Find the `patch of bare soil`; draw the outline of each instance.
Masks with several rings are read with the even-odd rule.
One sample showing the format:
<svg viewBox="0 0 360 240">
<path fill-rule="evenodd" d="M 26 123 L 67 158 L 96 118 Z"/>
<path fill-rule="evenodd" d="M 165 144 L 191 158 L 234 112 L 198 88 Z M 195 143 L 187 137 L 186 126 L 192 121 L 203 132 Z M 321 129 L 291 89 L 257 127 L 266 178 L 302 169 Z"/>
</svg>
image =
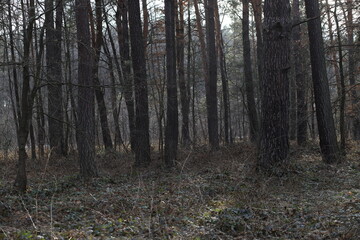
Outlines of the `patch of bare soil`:
<svg viewBox="0 0 360 240">
<path fill-rule="evenodd" d="M 349 149 L 346 161 L 337 165 L 327 165 L 323 163 L 317 147 L 293 148 L 287 173 L 280 176 L 267 176 L 257 173 L 253 167 L 256 156 L 255 150 L 251 145 L 243 143 L 234 146 L 224 147 L 219 151 L 211 152 L 201 147 L 189 150 L 181 150 L 177 167 L 170 171 L 163 168 L 160 158 L 153 154 L 154 161 L 148 169 L 132 169 L 132 157 L 127 154 L 113 153 L 98 156 L 98 164 L 102 176 L 87 183 L 77 177 L 77 162 L 76 157 L 53 160 L 29 161 L 29 191 L 22 196 L 12 190 L 12 182 L 15 172 L 15 160 L 0 160 L 0 239 L 357 239 L 360 234 L 360 150 L 355 144 Z"/>
</svg>

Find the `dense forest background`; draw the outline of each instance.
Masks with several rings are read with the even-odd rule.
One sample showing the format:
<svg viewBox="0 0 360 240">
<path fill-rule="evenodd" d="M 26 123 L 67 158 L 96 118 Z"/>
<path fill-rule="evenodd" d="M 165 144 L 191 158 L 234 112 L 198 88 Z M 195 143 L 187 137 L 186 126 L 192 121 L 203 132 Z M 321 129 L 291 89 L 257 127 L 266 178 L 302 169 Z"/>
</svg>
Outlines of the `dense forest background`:
<svg viewBox="0 0 360 240">
<path fill-rule="evenodd" d="M 262 189 L 249 199 L 236 195 L 239 201 L 264 199 L 265 188 L 284 201 L 287 189 L 293 184 L 300 189 L 315 191 L 307 181 L 302 188 L 294 183 L 300 178 L 309 181 L 319 172 L 325 180 L 318 186 L 325 186 L 331 182 L 331 173 L 337 178 L 348 177 L 349 181 L 335 184 L 351 201 L 355 215 L 343 222 L 347 227 L 359 222 L 359 155 L 358 142 L 360 138 L 360 3 L 355 0 L 278 0 L 140 0 L 8 0 L 0 2 L 0 145 L 1 180 L 0 221 L 22 212 L 36 231 L 42 220 L 34 211 L 39 211 L 38 206 L 28 210 L 35 200 L 45 205 L 58 194 L 68 196 L 84 187 L 97 203 L 125 183 L 129 192 L 122 207 L 124 212 L 142 219 L 140 208 L 145 200 L 133 200 L 142 192 L 153 200 L 166 192 L 171 197 L 188 195 L 184 217 L 194 207 L 203 205 L 208 197 L 228 196 L 240 191 L 237 182 L 250 181 L 245 194 L 251 194 L 250 189 Z M 148 233 L 126 229 L 123 236 L 141 236 L 145 238 L 171 238 L 190 239 L 209 234 L 222 236 L 208 229 L 217 229 L 228 237 L 302 236 L 294 226 L 295 235 L 276 235 L 275 224 L 259 229 L 246 221 L 268 221 L 256 215 L 263 207 L 224 207 L 228 199 L 221 198 L 198 224 L 206 226 L 203 235 L 200 230 L 171 230 L 171 225 L 162 215 L 177 215 L 171 211 L 175 206 L 162 206 L 162 200 L 151 205 L 148 214 L 157 214 L 156 226 L 149 227 Z M 109 228 L 117 229 L 134 224 L 130 218 L 121 217 L 108 226 L 88 233 L 81 231 L 74 238 L 90 236 L 110 236 Z M 0 228 L 0 238 L 17 238 L 37 235 L 22 223 L 15 229 Z M 197 187 L 178 192 L 168 185 L 164 186 L 157 180 L 188 188 L 187 184 L 199 186 L 199 195 L 192 196 Z M 345 240 L 360 233 L 358 228 L 336 229 Z M 38 232 L 52 239 L 66 227 L 58 225 L 59 232 L 53 233 L 54 224 L 51 212 L 51 229 Z M 286 205 L 286 214 L 293 218 L 299 209 Z M 275 185 L 284 182 L 286 189 L 278 190 Z M 129 184 L 134 181 L 139 181 L 139 190 Z M 209 181 L 205 190 L 203 181 L 207 177 Z M 148 181 L 149 185 L 140 186 L 142 181 Z M 93 197 L 92 192 L 100 193 L 100 197 Z M 328 236 L 324 232 L 315 236 Z M 201 181 L 195 176 L 203 176 Z"/>
</svg>

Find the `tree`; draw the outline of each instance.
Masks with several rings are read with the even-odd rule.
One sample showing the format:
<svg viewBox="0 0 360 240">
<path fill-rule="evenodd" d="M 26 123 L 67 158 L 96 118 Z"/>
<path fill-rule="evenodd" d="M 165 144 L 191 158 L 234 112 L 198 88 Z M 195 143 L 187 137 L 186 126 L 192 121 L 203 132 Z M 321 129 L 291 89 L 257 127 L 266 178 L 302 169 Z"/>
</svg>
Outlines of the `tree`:
<svg viewBox="0 0 360 240">
<path fill-rule="evenodd" d="M 306 13 L 307 17 L 312 20 L 308 22 L 308 28 L 310 47 L 312 74 L 313 86 L 315 99 L 317 120 L 320 142 L 320 146 L 324 162 L 329 163 L 334 163 L 339 161 L 339 151 L 337 143 L 334 120 L 333 119 L 330 98 L 329 86 L 326 69 L 325 57 L 320 16 L 319 4 L 318 0 L 305 0 Z"/>
<path fill-rule="evenodd" d="M 178 0 L 177 5 L 178 3 L 177 20 L 176 24 L 177 52 L 177 63 L 179 83 L 180 96 L 181 108 L 182 119 L 181 132 L 181 143 L 184 147 L 190 144 L 189 122 L 190 102 L 190 88 L 188 83 L 185 79 L 184 62 L 185 36 L 184 29 L 185 24 L 184 19 L 184 0 Z"/>
<path fill-rule="evenodd" d="M 247 106 L 250 128 L 250 138 L 251 142 L 255 142 L 258 138 L 258 119 L 257 115 L 255 99 L 254 94 L 254 88 L 252 72 L 251 52 L 250 39 L 249 34 L 250 36 L 249 25 L 249 0 L 243 0 L 243 14 L 242 23 L 243 49 L 244 65 L 245 79 L 245 83 L 247 102 Z"/>
<path fill-rule="evenodd" d="M 290 15 L 290 5 L 289 0 L 280 0 L 278 1 L 266 0 L 264 7 L 264 29 L 263 33 L 264 43 L 264 71 L 263 78 L 261 82 L 261 108 L 262 112 L 260 141 L 258 161 L 258 165 L 260 169 L 269 170 L 280 166 L 287 161 L 289 149 L 289 139 L 288 135 L 289 127 L 289 79 L 288 74 L 290 67 L 290 40 L 292 23 Z"/>
<path fill-rule="evenodd" d="M 145 54 L 141 23 L 139 0 L 133 0 L 128 2 L 131 46 L 132 63 L 134 75 L 135 99 L 135 128 L 136 126 L 135 134 L 136 138 L 135 149 L 135 166 L 145 166 L 149 164 L 150 160 L 150 151 L 149 128 L 148 98 L 147 78 Z"/>
<path fill-rule="evenodd" d="M 35 7 L 34 0 L 29 0 L 28 17 L 28 22 L 24 24 L 23 47 L 23 66 L 22 64 L 23 81 L 21 93 L 21 99 L 19 108 L 18 123 L 18 131 L 17 135 L 18 141 L 18 156 L 17 173 L 14 185 L 15 188 L 21 192 L 25 192 L 27 187 L 26 163 L 28 156 L 26 150 L 26 145 L 30 129 L 30 123 L 32 115 L 32 111 L 34 99 L 36 95 L 36 91 L 38 86 L 38 82 L 35 82 L 33 88 L 31 88 L 30 81 L 31 81 L 30 64 L 30 51 L 31 45 L 33 38 L 33 30 L 35 19 Z"/>
<path fill-rule="evenodd" d="M 208 125 L 209 141 L 212 149 L 215 150 L 219 148 L 218 125 L 217 99 L 217 59 L 215 39 L 215 22 L 214 18 L 215 2 L 217 0 L 208 0 L 206 6 L 206 31 L 207 47 L 208 67 L 207 71 L 208 77 L 208 84 L 206 84 L 206 97 L 207 111 Z"/>
<path fill-rule="evenodd" d="M 95 110 L 94 106 L 95 100 L 94 85 L 92 72 L 93 68 L 93 60 L 94 54 L 91 45 L 89 25 L 89 8 L 90 4 L 88 0 L 76 0 L 75 3 L 76 25 L 77 29 L 78 53 L 79 62 L 78 65 L 78 96 L 77 125 L 77 141 L 79 156 L 80 172 L 80 176 L 86 178 L 96 177 L 98 174 L 95 162 Z"/>
<path fill-rule="evenodd" d="M 111 150 L 113 147 L 107 116 L 107 109 L 104 96 L 105 95 L 104 91 L 101 87 L 99 76 L 99 70 L 98 72 L 101 50 L 103 43 L 103 35 L 102 30 L 103 19 L 102 15 L 103 11 L 102 6 L 102 0 L 96 0 L 95 3 L 96 27 L 96 31 L 92 20 L 91 23 L 91 28 L 93 29 L 92 34 L 92 45 L 94 49 L 95 53 L 94 58 L 94 64 L 92 72 L 94 80 L 95 88 L 95 95 L 97 103 L 103 140 L 104 144 L 106 150 Z"/>
<path fill-rule="evenodd" d="M 300 25 L 296 25 L 298 26 L 294 26 L 293 31 L 292 40 L 293 38 L 293 46 L 294 64 L 295 74 L 296 92 L 297 104 L 296 108 L 297 114 L 296 122 L 297 141 L 298 145 L 304 145 L 307 140 L 307 111 L 306 88 L 306 80 L 304 72 L 304 65 L 302 60 L 301 47 L 302 49 L 301 40 L 301 29 Z M 300 15 L 299 0 L 294 0 L 292 10 L 293 19 L 294 23 L 300 22 Z"/>
<path fill-rule="evenodd" d="M 65 155 L 66 153 L 64 146 L 63 117 L 62 76 L 62 70 L 61 66 L 62 60 L 62 51 L 61 47 L 62 37 L 62 27 L 63 5 L 62 0 L 57 0 L 54 6 L 54 0 L 45 0 L 45 15 L 46 37 L 46 63 L 47 65 L 46 72 L 48 88 L 48 112 L 49 138 L 50 146 L 52 153 L 59 155 Z M 54 14 L 56 8 L 56 19 L 54 23 Z"/>
<path fill-rule="evenodd" d="M 178 107 L 177 92 L 176 69 L 176 57 L 175 34 L 175 2 L 172 0 L 165 0 L 165 16 L 166 38 L 166 59 L 167 81 L 167 113 L 165 135 L 165 162 L 168 167 L 170 167 L 174 165 L 176 159 L 178 140 Z"/>
</svg>

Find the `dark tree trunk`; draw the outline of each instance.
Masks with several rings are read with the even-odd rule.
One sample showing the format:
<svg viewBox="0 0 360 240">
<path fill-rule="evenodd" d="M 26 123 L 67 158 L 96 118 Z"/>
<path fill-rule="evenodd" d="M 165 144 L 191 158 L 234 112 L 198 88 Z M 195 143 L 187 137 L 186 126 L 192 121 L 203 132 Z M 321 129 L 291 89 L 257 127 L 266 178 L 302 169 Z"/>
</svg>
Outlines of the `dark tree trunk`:
<svg viewBox="0 0 360 240">
<path fill-rule="evenodd" d="M 249 0 L 243 0 L 243 15 L 242 24 L 243 48 L 244 66 L 245 78 L 245 82 L 247 101 L 246 100 L 248 113 L 250 129 L 250 138 L 251 142 L 255 143 L 258 138 L 258 120 L 254 92 L 254 88 L 252 72 L 251 51 L 249 33 L 250 35 L 249 26 Z"/>
<path fill-rule="evenodd" d="M 335 5 L 334 18 L 336 25 L 337 36 L 338 44 L 339 65 L 340 81 L 340 90 L 339 94 L 340 100 L 340 105 L 339 109 L 340 113 L 339 125 L 340 131 L 340 149 L 342 154 L 345 155 L 346 153 L 346 140 L 345 119 L 345 109 L 346 97 L 345 80 L 343 62 L 343 52 L 342 47 L 341 32 L 338 18 L 336 9 L 337 7 L 337 0 L 335 1 Z"/>
<path fill-rule="evenodd" d="M 354 34 L 354 30 L 353 13 L 353 9 L 354 5 L 353 0 L 347 0 L 347 11 L 348 15 L 347 22 L 348 46 L 349 44 L 348 57 L 348 70 L 349 82 L 352 89 L 350 94 L 351 96 L 351 102 L 353 111 L 354 119 L 353 117 L 352 133 L 354 140 L 360 140 L 360 111 L 358 101 L 359 103 L 358 94 L 356 89 L 355 72 L 356 66 L 355 57 Z"/>
<path fill-rule="evenodd" d="M 120 49 L 120 56 L 122 65 L 124 93 L 125 101 L 128 113 L 129 126 L 130 136 L 130 141 L 133 152 L 135 148 L 135 109 L 133 93 L 133 83 L 131 73 L 130 48 L 129 39 L 128 16 L 128 12 L 127 1 L 123 0 L 118 0 L 117 21 L 118 38 Z"/>
<path fill-rule="evenodd" d="M 298 25 L 293 28 L 293 53 L 294 57 L 295 77 L 296 90 L 297 106 L 296 104 L 297 118 L 296 128 L 297 144 L 302 145 L 306 144 L 307 138 L 307 123 L 308 125 L 307 106 L 306 90 L 307 88 L 306 77 L 305 77 L 302 51 L 301 40 L 301 27 Z M 296 23 L 300 21 L 300 17 L 299 0 L 294 0 L 293 3 L 292 13 L 293 15 L 293 22 Z"/>
<path fill-rule="evenodd" d="M 76 22 L 77 31 L 78 51 L 79 64 L 78 69 L 78 100 L 77 123 L 77 142 L 79 154 L 80 174 L 81 177 L 86 178 L 96 177 L 98 173 L 95 161 L 95 109 L 94 105 L 95 101 L 94 97 L 93 78 L 92 74 L 93 66 L 93 60 L 94 54 L 91 47 L 89 24 L 89 0 L 76 0 L 75 4 Z"/>
<path fill-rule="evenodd" d="M 222 33 L 218 6 L 217 1 L 215 3 L 215 17 L 216 23 L 215 21 L 216 34 L 218 55 L 221 74 L 222 88 L 223 99 L 224 109 L 224 125 L 225 139 L 225 143 L 231 143 L 232 141 L 231 126 L 231 118 L 230 105 L 229 96 L 228 79 L 226 69 L 226 63 L 224 51 L 224 45 Z"/>
<path fill-rule="evenodd" d="M 48 111 L 49 139 L 51 152 L 57 155 L 66 155 L 64 147 L 63 120 L 63 111 L 62 88 L 62 71 L 61 64 L 62 55 L 61 51 L 62 31 L 62 23 L 63 5 L 62 0 L 57 0 L 54 6 L 54 0 L 46 0 L 45 12 L 46 40 L 46 57 L 47 69 L 46 69 L 48 88 Z M 54 14 L 56 8 L 56 22 L 54 22 Z"/>
<path fill-rule="evenodd" d="M 251 0 L 252 7 L 254 12 L 254 17 L 255 21 L 257 44 L 256 48 L 257 52 L 257 58 L 258 78 L 260 82 L 263 78 L 262 76 L 263 72 L 263 39 L 262 34 L 263 36 L 262 29 L 262 0 Z"/>
<path fill-rule="evenodd" d="M 334 120 L 333 120 L 328 80 L 327 76 L 325 59 L 324 46 L 322 34 L 319 4 L 318 0 L 305 0 L 307 18 L 317 18 L 308 22 L 308 27 L 310 46 L 312 73 L 313 84 L 316 108 L 316 112 L 321 150 L 323 156 L 323 160 L 327 163 L 334 163 L 339 161 L 339 151 L 337 143 Z"/>
<path fill-rule="evenodd" d="M 181 107 L 182 120 L 181 133 L 181 143 L 183 146 L 187 146 L 190 144 L 189 121 L 190 106 L 189 85 L 189 81 L 185 80 L 184 60 L 185 40 L 185 34 L 184 28 L 185 24 L 184 19 L 184 0 L 178 0 L 178 6 L 176 34 L 177 38 L 177 63 L 179 82 L 180 95 Z"/>
<path fill-rule="evenodd" d="M 260 145 L 258 163 L 260 169 L 271 170 L 284 164 L 287 160 L 289 149 L 289 79 L 288 74 L 290 67 L 290 42 L 292 21 L 290 15 L 290 5 L 289 0 L 280 0 L 278 1 L 266 0 L 264 7 L 264 70 L 261 91 L 262 114 L 260 140 Z"/>
<path fill-rule="evenodd" d="M 96 32 L 93 33 L 93 38 L 92 42 L 95 52 L 93 71 L 92 70 L 95 86 L 95 94 L 99 113 L 101 129 L 103 141 L 106 150 L 111 150 L 113 147 L 112 139 L 111 138 L 107 115 L 107 109 L 105 101 L 105 96 L 104 90 L 101 86 L 98 71 L 100 57 L 101 49 L 103 42 L 102 25 L 103 23 L 102 18 L 102 0 L 96 0 L 95 3 L 96 27 Z"/>
<path fill-rule="evenodd" d="M 24 30 L 23 45 L 24 43 L 23 58 L 23 64 L 22 68 L 23 72 L 23 83 L 22 87 L 21 96 L 20 115 L 18 117 L 19 125 L 18 134 L 18 156 L 17 175 L 15 180 L 14 187 L 21 192 L 25 192 L 27 187 L 26 161 L 28 157 L 26 151 L 26 145 L 29 133 L 30 127 L 30 122 L 32 114 L 32 107 L 35 94 L 31 91 L 30 82 L 30 48 L 33 37 L 33 30 L 35 19 L 35 7 L 34 0 L 30 0 L 29 3 L 28 17 L 29 21 Z"/>
<path fill-rule="evenodd" d="M 135 123 L 136 129 L 135 134 L 136 138 L 135 149 L 135 166 L 145 166 L 149 164 L 150 160 L 150 149 L 149 130 L 148 95 L 146 64 L 145 56 L 141 23 L 139 0 L 133 0 L 128 2 L 129 10 L 129 20 L 131 44 L 131 53 L 134 76 L 135 96 L 135 103 L 136 107 L 135 112 Z"/>
<path fill-rule="evenodd" d="M 167 113 L 165 135 L 165 162 L 168 167 L 174 166 L 176 158 L 177 153 L 178 137 L 178 107 L 177 92 L 176 69 L 176 57 L 175 34 L 175 4 L 174 0 L 165 0 L 165 16 L 166 38 L 166 59 L 167 81 Z"/>
<path fill-rule="evenodd" d="M 206 34 L 207 44 L 208 70 L 207 72 L 209 81 L 206 87 L 207 94 L 206 95 L 207 110 L 208 126 L 209 140 L 212 150 L 217 150 L 219 147 L 218 124 L 217 99 L 217 62 L 215 38 L 215 23 L 214 19 L 215 1 L 217 0 L 208 0 L 206 6 Z"/>
</svg>

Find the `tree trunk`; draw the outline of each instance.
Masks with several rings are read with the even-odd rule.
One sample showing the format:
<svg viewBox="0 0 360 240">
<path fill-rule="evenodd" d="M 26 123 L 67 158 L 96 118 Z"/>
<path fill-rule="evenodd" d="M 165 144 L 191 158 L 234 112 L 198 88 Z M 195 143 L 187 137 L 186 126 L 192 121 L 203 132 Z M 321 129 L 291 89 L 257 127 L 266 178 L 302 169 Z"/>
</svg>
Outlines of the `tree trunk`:
<svg viewBox="0 0 360 240">
<path fill-rule="evenodd" d="M 334 163 L 339 161 L 339 151 L 337 143 L 334 120 L 333 120 L 328 80 L 327 76 L 325 59 L 324 46 L 322 34 L 319 5 L 318 0 L 305 0 L 307 18 L 316 18 L 308 23 L 308 28 L 310 45 L 310 49 L 312 72 L 316 110 L 321 151 L 323 156 L 323 160 L 327 163 Z"/>
<path fill-rule="evenodd" d="M 178 135 L 178 107 L 177 92 L 176 69 L 176 57 L 175 34 L 175 4 L 174 0 L 165 0 L 165 18 L 166 40 L 166 59 L 167 81 L 167 113 L 165 135 L 165 162 L 168 167 L 171 167 L 175 165 L 176 155 L 177 155 Z"/>
<path fill-rule="evenodd" d="M 346 140 L 345 119 L 345 109 L 346 97 L 345 80 L 343 62 L 343 54 L 342 47 L 341 32 L 339 23 L 336 9 L 337 7 L 337 0 L 335 2 L 334 18 L 336 25 L 337 36 L 338 44 L 339 66 L 340 80 L 340 91 L 339 95 L 340 99 L 340 117 L 339 121 L 340 135 L 340 149 L 342 154 L 345 155 L 346 153 Z"/>
<path fill-rule="evenodd" d="M 250 138 L 251 142 L 255 143 L 258 138 L 258 119 L 257 115 L 255 99 L 254 94 L 254 88 L 252 72 L 251 51 L 249 33 L 250 35 L 249 28 L 249 0 L 243 0 L 243 15 L 242 24 L 243 48 L 244 66 L 245 78 L 245 82 L 247 101 L 247 107 L 249 120 L 250 130 Z"/>
<path fill-rule="evenodd" d="M 130 53 L 128 19 L 128 12 L 127 1 L 123 0 L 118 0 L 117 13 L 117 22 L 118 40 L 120 48 L 120 55 L 123 75 L 124 96 L 128 114 L 130 137 L 131 148 L 134 152 L 135 148 L 135 138 L 136 140 L 135 131 L 135 108 L 133 94 L 133 84 L 131 72 L 131 64 Z M 120 76 L 121 75 L 119 63 L 117 68 Z M 117 62 L 116 57 L 114 62 L 118 63 Z"/>
<path fill-rule="evenodd" d="M 215 1 L 217 0 L 208 0 L 206 6 L 206 32 L 207 46 L 208 68 L 207 72 L 209 81 L 206 87 L 206 96 L 207 110 L 208 126 L 209 140 L 212 150 L 217 150 L 219 147 L 218 126 L 217 93 L 217 58 L 216 54 L 215 33 L 215 23 L 214 19 Z"/>
<path fill-rule="evenodd" d="M 293 51 L 294 59 L 295 75 L 297 106 L 296 104 L 297 118 L 296 128 L 297 144 L 302 145 L 306 144 L 307 138 L 307 123 L 308 125 L 307 117 L 308 119 L 307 112 L 307 104 L 306 91 L 307 87 L 306 78 L 304 72 L 303 55 L 301 54 L 302 50 L 301 37 L 301 27 L 296 25 L 293 29 L 293 37 L 292 35 L 293 43 Z M 293 20 L 295 23 L 300 21 L 300 17 L 299 0 L 294 0 L 293 3 L 292 13 L 293 15 Z"/>
<path fill-rule="evenodd" d="M 62 81 L 62 72 L 61 63 L 62 55 L 61 51 L 62 31 L 62 23 L 63 5 L 62 0 L 57 0 L 54 6 L 54 0 L 46 0 L 45 12 L 46 40 L 46 59 L 47 67 L 46 72 L 48 87 L 48 111 L 49 139 L 51 152 L 57 155 L 66 155 L 64 148 L 63 119 Z M 54 9 L 56 9 L 56 22 L 54 22 Z"/>
<path fill-rule="evenodd" d="M 79 64 L 78 69 L 78 94 L 77 129 L 77 142 L 79 154 L 80 174 L 81 177 L 86 178 L 96 177 L 98 173 L 95 161 L 95 106 L 94 108 L 95 97 L 93 85 L 94 85 L 92 73 L 93 67 L 93 57 L 94 55 L 91 46 L 89 23 L 89 0 L 75 0 L 76 25 L 77 29 L 78 51 Z"/>
<path fill-rule="evenodd" d="M 94 64 L 92 72 L 94 80 L 95 88 L 95 95 L 97 103 L 99 113 L 101 129 L 103 141 L 106 150 L 110 150 L 113 149 L 113 145 L 111 137 L 110 132 L 107 115 L 107 109 L 105 101 L 105 95 L 104 90 L 101 86 L 98 70 L 101 51 L 101 48 L 103 44 L 102 23 L 103 25 L 102 16 L 103 11 L 102 6 L 102 0 L 96 0 L 95 3 L 96 25 L 96 33 L 93 24 L 95 23 L 91 20 L 92 29 L 94 29 L 92 34 L 93 38 L 92 39 L 92 43 L 95 53 L 94 60 Z"/>
<path fill-rule="evenodd" d="M 355 74 L 356 68 L 355 56 L 354 33 L 353 10 L 354 5 L 353 0 L 347 0 L 347 11 L 348 15 L 347 22 L 347 30 L 349 50 L 348 51 L 348 73 L 350 86 L 352 89 L 350 93 L 353 115 L 352 133 L 354 140 L 360 140 L 360 118 L 359 114 L 360 114 L 358 95 L 356 88 Z"/>
<path fill-rule="evenodd" d="M 135 149 L 135 166 L 147 166 L 150 162 L 150 149 L 149 130 L 148 95 L 146 64 L 141 23 L 139 0 L 133 0 L 128 2 L 129 10 L 129 24 L 130 28 L 131 50 L 132 62 L 134 75 L 135 97 L 135 103 L 136 107 L 135 112 L 135 122 L 136 130 L 135 134 L 136 138 Z"/>
<path fill-rule="evenodd" d="M 184 59 L 185 41 L 185 37 L 184 24 L 185 26 L 184 17 L 184 0 L 177 0 L 178 7 L 177 18 L 176 30 L 177 46 L 177 63 L 179 82 L 180 95 L 181 107 L 182 120 L 181 133 L 181 143 L 183 146 L 187 146 L 190 144 L 189 121 L 190 106 L 189 85 L 189 81 L 185 81 Z"/>
<path fill-rule="evenodd" d="M 262 18 L 262 1 L 260 0 L 251 0 L 252 7 L 254 12 L 255 24 L 256 29 L 257 47 L 257 59 L 258 77 L 260 82 L 263 78 L 262 76 L 263 72 L 263 64 L 264 66 L 263 59 L 263 47 Z"/>
<path fill-rule="evenodd" d="M 276 1 L 266 0 L 264 7 L 264 70 L 261 91 L 262 114 L 260 140 L 260 145 L 258 163 L 260 169 L 271 170 L 284 164 L 288 160 L 289 144 L 289 139 L 288 135 L 289 127 L 289 79 L 288 74 L 290 67 L 290 41 L 292 21 L 290 15 L 290 5 L 289 0 L 282 0 Z"/>
<path fill-rule="evenodd" d="M 231 123 L 230 118 L 231 120 L 230 105 L 229 96 L 228 81 L 226 69 L 226 63 L 224 51 L 224 45 L 222 33 L 218 6 L 217 1 L 215 3 L 215 22 L 217 45 L 217 50 L 219 58 L 222 86 L 223 99 L 224 109 L 224 125 L 225 139 L 225 143 L 227 143 L 232 142 L 231 129 Z"/>
<path fill-rule="evenodd" d="M 24 46 L 23 55 L 23 82 L 21 96 L 20 114 L 18 118 L 19 123 L 18 124 L 19 128 L 18 133 L 18 156 L 17 175 L 15 180 L 14 187 L 21 192 L 25 192 L 27 187 L 26 161 L 28 157 L 26 151 L 26 145 L 29 133 L 30 124 L 30 120 L 32 115 L 32 108 L 34 97 L 31 90 L 30 83 L 30 48 L 33 37 L 33 28 L 35 20 L 35 7 L 34 0 L 30 0 L 29 3 L 30 4 L 28 12 L 28 23 L 24 29 L 24 33 L 23 42 Z"/>
</svg>

